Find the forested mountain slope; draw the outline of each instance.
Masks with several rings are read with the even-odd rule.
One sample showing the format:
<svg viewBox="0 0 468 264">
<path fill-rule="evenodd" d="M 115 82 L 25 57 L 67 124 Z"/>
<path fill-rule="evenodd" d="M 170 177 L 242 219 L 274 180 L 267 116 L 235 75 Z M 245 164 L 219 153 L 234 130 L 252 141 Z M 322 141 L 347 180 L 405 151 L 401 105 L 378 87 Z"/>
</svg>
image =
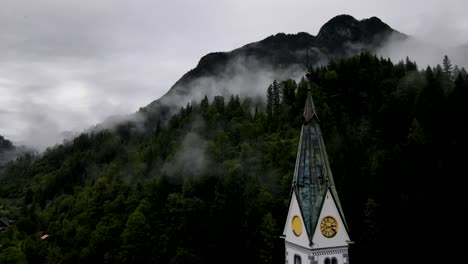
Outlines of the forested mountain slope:
<svg viewBox="0 0 468 264">
<path fill-rule="evenodd" d="M 12 142 L 1 135 L 0 136 L 0 170 L 2 169 L 3 165 L 9 161 L 14 159 L 22 154 L 25 154 L 28 150 L 27 151 L 25 147 L 19 147 L 15 146 Z"/>
<path fill-rule="evenodd" d="M 238 96 L 206 98 L 185 106 L 165 124 L 152 111 L 143 111 L 143 122 L 128 122 L 111 129 L 82 134 L 68 144 L 56 146 L 37 156 L 28 155 L 8 164 L 0 178 L 0 214 L 16 221 L 7 231 L 0 234 L 0 263 L 284 263 L 284 242 L 280 239 L 285 219 L 301 124 L 301 118 L 307 87 L 306 81 L 278 80 L 265 89 L 266 103 Z M 466 229 L 458 227 L 468 220 L 459 213 L 466 210 L 464 165 L 467 146 L 467 130 L 463 121 L 467 117 L 468 77 L 463 69 L 455 77 L 451 66 L 419 69 L 411 60 L 395 63 L 365 53 L 345 60 L 333 61 L 327 66 L 312 69 L 312 91 L 333 173 L 354 244 L 350 250 L 350 259 L 354 263 L 402 263 L 457 259 L 466 262 L 467 258 L 461 254 L 448 255 L 431 253 L 462 250 L 462 244 L 443 242 L 467 235 Z M 422 245 L 426 252 L 419 254 L 414 245 Z M 39 239 L 43 233 L 50 235 L 46 240 Z"/>
</svg>

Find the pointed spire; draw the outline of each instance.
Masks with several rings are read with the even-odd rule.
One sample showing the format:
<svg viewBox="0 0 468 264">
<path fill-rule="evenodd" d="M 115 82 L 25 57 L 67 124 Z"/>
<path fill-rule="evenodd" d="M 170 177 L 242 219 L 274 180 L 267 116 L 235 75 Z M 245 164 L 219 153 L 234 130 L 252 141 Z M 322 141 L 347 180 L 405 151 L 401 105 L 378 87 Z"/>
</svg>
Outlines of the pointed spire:
<svg viewBox="0 0 468 264">
<path fill-rule="evenodd" d="M 303 114 L 304 119 L 304 123 L 308 123 L 312 118 L 314 116 L 316 116 L 317 118 L 318 119 L 315 109 L 313 102 L 311 91 L 310 82 L 311 75 L 312 74 L 308 73 L 306 75 L 308 82 L 308 89 L 307 96 L 305 104 L 305 106 Z"/>
<path fill-rule="evenodd" d="M 331 170 L 329 163 L 325 145 L 310 91 L 310 82 L 311 76 L 309 72 L 307 75 L 309 92 L 308 92 L 303 115 L 304 121 L 301 132 L 293 180 L 293 190 L 296 194 L 301 212 L 303 216 L 304 224 L 309 237 L 311 239 L 319 219 L 320 210 L 326 194 L 329 188 L 337 205 L 339 213 L 341 214 L 344 224 L 347 230 L 347 226 L 336 190 Z"/>
</svg>

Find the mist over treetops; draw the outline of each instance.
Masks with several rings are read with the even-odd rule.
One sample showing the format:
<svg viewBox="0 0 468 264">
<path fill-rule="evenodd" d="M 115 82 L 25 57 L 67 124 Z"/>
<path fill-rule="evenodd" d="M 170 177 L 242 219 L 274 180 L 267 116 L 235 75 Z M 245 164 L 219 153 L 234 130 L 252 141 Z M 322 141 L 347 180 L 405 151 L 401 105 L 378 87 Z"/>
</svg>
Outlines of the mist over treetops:
<svg viewBox="0 0 468 264">
<path fill-rule="evenodd" d="M 16 221 L 0 234 L 0 263 L 219 263 L 284 263 L 284 242 L 281 238 L 286 217 L 308 83 L 303 77 L 307 69 L 311 75 L 311 89 L 336 186 L 354 243 L 350 248 L 350 261 L 357 263 L 404 263 L 452 259 L 444 254 L 432 255 L 433 251 L 462 251 L 462 244 L 444 243 L 466 235 L 466 229 L 454 227 L 466 222 L 466 217 L 453 213 L 466 210 L 464 165 L 467 129 L 463 122 L 468 114 L 468 75 L 463 67 L 451 63 L 452 57 L 440 57 L 440 65 L 420 65 L 410 57 L 395 61 L 375 55 L 384 34 L 406 38 L 376 18 L 358 21 L 348 16 L 339 16 L 326 23 L 316 37 L 303 32 L 296 35 L 279 34 L 228 53 L 209 54 L 201 59 L 197 67 L 183 76 L 163 98 L 140 109 L 134 118 L 85 132 L 68 141 L 49 148 L 40 154 L 26 154 L 0 166 L 0 215 Z M 263 79 L 235 79 L 237 72 L 248 74 L 255 65 L 271 65 L 268 69 L 256 69 L 253 73 L 269 72 L 272 78 L 265 84 Z M 426 254 L 414 254 L 416 245 L 423 245 Z M 14 147 L 0 136 L 0 146 Z M 357 42 L 367 44 L 349 52 Z M 442 225 L 454 217 L 456 224 Z M 309 70 L 303 60 L 309 55 Z M 384 256 L 406 256 L 396 260 Z M 241 60 L 242 67 L 230 65 Z M 246 85 L 233 91 L 236 84 Z M 305 53 L 310 44 L 315 48 Z M 457 255 L 458 260 L 468 260 Z"/>
</svg>

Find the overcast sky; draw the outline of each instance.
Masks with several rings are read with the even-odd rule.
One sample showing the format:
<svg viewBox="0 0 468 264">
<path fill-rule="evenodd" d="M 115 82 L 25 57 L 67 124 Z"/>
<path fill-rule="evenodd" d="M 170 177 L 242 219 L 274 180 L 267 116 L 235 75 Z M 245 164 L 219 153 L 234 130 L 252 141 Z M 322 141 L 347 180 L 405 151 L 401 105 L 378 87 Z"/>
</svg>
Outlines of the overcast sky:
<svg viewBox="0 0 468 264">
<path fill-rule="evenodd" d="M 57 142 L 62 131 L 80 131 L 97 123 L 111 115 L 132 113 L 163 95 L 184 73 L 195 67 L 201 56 L 214 51 L 228 51 L 280 32 L 288 33 L 307 32 L 316 35 L 322 25 L 337 14 L 349 14 L 359 19 L 377 16 L 392 27 L 404 33 L 421 37 L 434 36 L 431 41 L 456 44 L 468 43 L 468 2 L 464 0 L 388 0 L 332 1 L 214 0 L 173 0 L 169 1 L 151 0 L 82 0 L 78 1 L 64 0 L 0 0 L 0 133 L 18 144 L 27 144 L 42 148 Z"/>
</svg>

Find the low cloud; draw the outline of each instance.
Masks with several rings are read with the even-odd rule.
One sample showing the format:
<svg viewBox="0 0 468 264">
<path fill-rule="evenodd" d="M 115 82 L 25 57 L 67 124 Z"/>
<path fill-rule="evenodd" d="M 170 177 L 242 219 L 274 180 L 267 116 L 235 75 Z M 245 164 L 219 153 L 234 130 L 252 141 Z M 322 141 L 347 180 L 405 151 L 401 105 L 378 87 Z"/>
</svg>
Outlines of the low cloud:
<svg viewBox="0 0 468 264">
<path fill-rule="evenodd" d="M 395 63 L 401 60 L 405 60 L 407 56 L 411 60 L 416 62 L 420 69 L 426 68 L 428 65 L 432 67 L 442 63 L 444 56 L 447 55 L 453 64 L 462 67 L 468 68 L 468 42 L 464 45 L 460 44 L 456 45 L 448 39 L 445 43 L 435 39 L 439 35 L 435 33 L 431 37 L 413 36 L 403 39 L 391 35 L 382 47 L 375 52 L 380 56 L 391 59 Z"/>
<path fill-rule="evenodd" d="M 140 58 L 129 58 L 115 65 L 111 62 L 103 64 L 93 61 L 85 61 L 77 59 L 54 62 L 37 62 L 17 61 L 14 65 L 0 62 L 0 126 L 0 134 L 11 140 L 17 145 L 27 145 L 40 150 L 61 142 L 70 131 L 80 132 L 101 122 L 111 115 L 122 115 L 135 112 L 143 105 L 159 95 L 152 88 L 157 85 L 150 77 L 150 69 L 132 71 L 144 66 L 137 65 Z"/>
<path fill-rule="evenodd" d="M 189 132 L 181 142 L 181 146 L 177 148 L 178 150 L 173 159 L 169 161 L 163 165 L 161 171 L 167 175 L 171 177 L 180 177 L 182 174 L 186 177 L 192 178 L 200 175 L 206 168 L 207 163 L 206 156 L 206 152 L 207 142 L 201 138 L 198 134 L 193 132 Z"/>
<path fill-rule="evenodd" d="M 462 0 L 409 2 L 403 0 L 379 2 L 364 0 L 359 3 L 344 3 L 334 0 L 326 3 L 313 1 L 292 3 L 283 1 L 256 1 L 248 4 L 229 1 L 214 1 L 209 8 L 194 1 L 169 1 L 163 4 L 156 1 L 144 0 L 138 2 L 103 0 L 61 1 L 55 0 L 31 1 L 3 0 L 0 12 L 0 117 L 0 134 L 12 140 L 15 144 L 32 146 L 40 150 L 60 142 L 69 135 L 82 131 L 101 122 L 111 115 L 124 115 L 135 112 L 141 107 L 158 98 L 203 55 L 211 51 L 229 50 L 278 32 L 309 32 L 313 34 L 328 20 L 337 14 L 348 13 L 356 17 L 378 16 L 395 28 L 409 34 L 420 32 L 424 40 L 431 35 L 454 46 L 464 43 L 468 36 L 465 11 L 466 1 Z M 297 73 L 279 72 L 269 66 L 249 67 L 256 64 L 247 60 L 234 63 L 221 71 L 238 71 L 241 75 L 230 75 L 202 78 L 187 85 L 189 89 L 201 91 L 190 95 L 175 94 L 168 102 L 172 105 L 184 105 L 193 99 L 198 100 L 205 95 L 233 94 L 264 95 L 264 90 L 273 79 L 283 79 L 282 75 L 295 78 L 303 74 L 302 69 Z M 441 62 L 443 54 L 427 56 L 392 49 L 381 51 L 395 60 L 404 59 L 407 55 L 422 66 Z M 460 59 L 468 57 L 468 53 L 448 53 L 454 64 L 467 65 Z M 418 46 L 402 47 L 417 52 Z M 278 12 L 285 13 L 285 19 L 278 19 Z M 310 16 L 311 10 L 318 10 L 317 15 Z M 267 5 L 271 12 L 263 12 Z M 412 25 L 413 20 L 421 24 Z M 429 29 L 434 29 L 436 33 L 432 34 Z"/>
<path fill-rule="evenodd" d="M 292 79 L 299 80 L 304 74 L 305 69 L 303 65 L 293 65 L 286 68 L 276 68 L 269 63 L 266 63 L 253 57 L 240 56 L 229 61 L 226 65 L 218 67 L 215 71 L 215 75 L 211 74 L 197 78 L 184 85 L 176 85 L 165 97 L 160 100 L 162 104 L 170 106 L 177 110 L 179 107 L 184 106 L 189 102 L 194 101 L 198 102 L 206 95 L 210 100 L 215 96 L 223 96 L 227 98 L 231 95 L 238 95 L 242 97 L 250 97 L 255 98 L 257 97 L 266 98 L 266 91 L 268 86 L 275 80 L 280 81 L 288 79 Z"/>
</svg>

